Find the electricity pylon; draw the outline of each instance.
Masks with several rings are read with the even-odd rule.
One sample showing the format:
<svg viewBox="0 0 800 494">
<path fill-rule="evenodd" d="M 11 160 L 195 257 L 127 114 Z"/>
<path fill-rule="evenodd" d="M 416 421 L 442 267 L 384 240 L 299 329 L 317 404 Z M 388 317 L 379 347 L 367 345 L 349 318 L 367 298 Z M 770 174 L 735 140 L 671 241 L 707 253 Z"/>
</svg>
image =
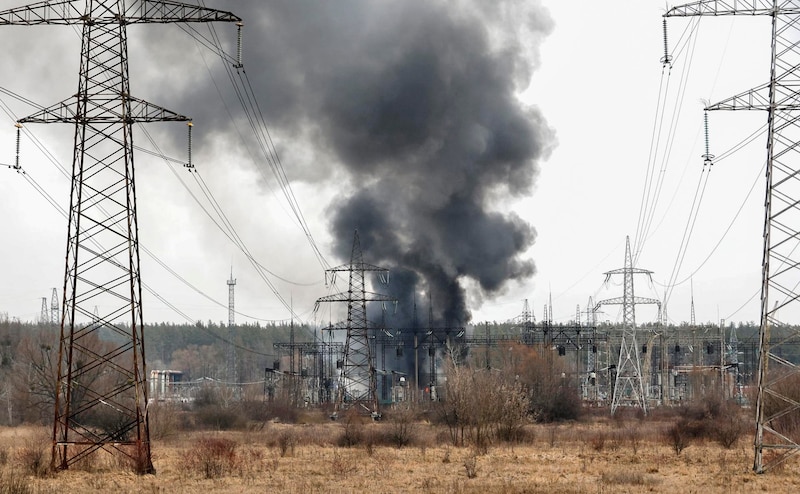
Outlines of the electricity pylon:
<svg viewBox="0 0 800 494">
<path fill-rule="evenodd" d="M 667 10 L 663 17 L 719 16 L 727 15 L 771 17 L 771 62 L 768 82 L 707 107 L 706 110 L 762 110 L 767 112 L 767 133 L 766 190 L 763 238 L 762 276 L 758 364 L 754 471 L 762 473 L 800 452 L 800 436 L 789 427 L 800 419 L 800 404 L 796 393 L 800 370 L 797 364 L 784 358 L 785 351 L 800 342 L 800 333 L 795 326 L 781 325 L 777 318 L 778 311 L 796 314 L 800 306 L 800 291 L 797 286 L 800 275 L 800 250 L 797 245 L 800 234 L 800 188 L 797 177 L 800 173 L 800 113 L 800 94 L 797 83 L 800 70 L 800 0 L 751 0 L 747 1 L 697 1 Z"/>
<path fill-rule="evenodd" d="M 58 365 L 55 400 L 51 467 L 63 470 L 100 449 L 120 452 L 131 459 L 138 473 L 153 473 L 147 415 L 147 393 L 143 333 L 142 300 L 134 170 L 132 129 L 134 124 L 161 121 L 189 121 L 186 117 L 130 95 L 126 26 L 131 24 L 217 21 L 240 22 L 239 18 L 227 12 L 165 0 L 64 0 L 44 1 L 0 12 L 0 25 L 79 25 L 83 29 L 78 89 L 74 96 L 25 118 L 19 123 L 70 123 L 75 125 L 74 147 Z M 99 340 L 101 328 L 118 336 L 117 340 Z M 93 307 L 101 309 L 93 318 Z"/>
<path fill-rule="evenodd" d="M 56 288 L 52 288 L 52 292 L 50 310 L 50 323 L 54 326 L 60 324 L 59 311 L 60 308 Z"/>
<path fill-rule="evenodd" d="M 396 302 L 391 296 L 366 291 L 364 272 L 376 272 L 382 283 L 388 284 L 389 270 L 370 264 L 364 263 L 357 230 L 354 235 L 354 239 L 349 263 L 326 270 L 326 281 L 335 281 L 336 273 L 345 272 L 349 273 L 349 285 L 347 293 L 340 293 L 320 298 L 316 302 L 315 312 L 320 303 L 344 302 L 348 304 L 345 345 L 334 409 L 334 418 L 342 409 L 356 406 L 367 412 L 375 418 L 380 418 L 374 350 L 370 341 L 372 337 L 368 326 L 366 306 L 366 302 Z"/>
<path fill-rule="evenodd" d="M 635 305 L 640 304 L 658 304 L 660 313 L 661 304 L 659 300 L 634 296 L 634 274 L 645 274 L 649 277 L 653 272 L 644 269 L 634 268 L 632 264 L 629 237 L 626 236 L 625 267 L 604 273 L 608 282 L 612 275 L 623 274 L 624 290 L 623 296 L 605 300 L 599 301 L 595 307 L 595 312 L 603 305 L 623 305 L 623 326 L 618 364 L 616 370 L 616 377 L 611 406 L 612 416 L 621 405 L 638 406 L 646 413 L 647 405 L 642 376 L 642 370 L 636 338 Z"/>
<path fill-rule="evenodd" d="M 235 309 L 234 305 L 235 301 L 235 289 L 236 281 L 233 277 L 232 267 L 231 269 L 231 275 L 227 283 L 229 291 L 228 304 L 228 344 L 227 367 L 227 374 L 226 378 L 228 382 L 229 386 L 237 381 L 236 370 L 236 356 L 234 344 Z"/>
</svg>

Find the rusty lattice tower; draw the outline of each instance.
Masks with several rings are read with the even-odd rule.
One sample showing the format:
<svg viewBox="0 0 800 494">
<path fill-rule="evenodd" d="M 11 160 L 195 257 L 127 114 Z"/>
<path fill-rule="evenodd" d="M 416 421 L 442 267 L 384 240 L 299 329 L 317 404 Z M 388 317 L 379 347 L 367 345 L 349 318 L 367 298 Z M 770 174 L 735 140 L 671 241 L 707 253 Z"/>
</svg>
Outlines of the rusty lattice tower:
<svg viewBox="0 0 800 494">
<path fill-rule="evenodd" d="M 139 473 L 153 473 L 147 416 L 147 392 L 143 337 L 142 296 L 134 172 L 132 128 L 134 124 L 161 121 L 189 121 L 186 117 L 132 96 L 129 84 L 127 29 L 129 24 L 221 21 L 240 22 L 239 17 L 227 12 L 165 0 L 65 0 L 40 2 L 0 12 L 1 25 L 76 25 L 82 28 L 78 89 L 74 96 L 25 118 L 19 123 L 69 123 L 75 126 L 72 173 L 57 380 L 55 385 L 52 467 L 64 469 L 100 449 L 119 452 L 130 457 Z M 115 335 L 114 339 L 99 339 L 100 331 Z"/>
</svg>

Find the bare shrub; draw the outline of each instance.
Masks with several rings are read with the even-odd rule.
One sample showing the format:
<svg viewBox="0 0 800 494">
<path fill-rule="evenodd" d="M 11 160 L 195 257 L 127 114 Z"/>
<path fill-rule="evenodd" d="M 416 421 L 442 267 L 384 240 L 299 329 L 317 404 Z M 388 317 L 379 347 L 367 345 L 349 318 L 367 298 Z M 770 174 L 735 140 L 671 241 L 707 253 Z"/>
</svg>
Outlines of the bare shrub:
<svg viewBox="0 0 800 494">
<path fill-rule="evenodd" d="M 731 449 L 748 429 L 748 423 L 743 420 L 740 414 L 733 410 L 729 413 L 717 419 L 714 429 L 714 439 L 722 446 L 726 449 Z"/>
<path fill-rule="evenodd" d="M 233 407 L 226 407 L 216 404 L 208 404 L 197 407 L 196 415 L 199 425 L 205 428 L 215 430 L 223 430 L 242 429 L 246 424 L 246 420 L 241 411 Z"/>
<path fill-rule="evenodd" d="M 583 412 L 581 400 L 576 386 L 572 386 L 562 378 L 562 373 L 566 371 L 564 362 L 559 360 L 555 361 L 551 360 L 548 348 L 519 345 L 514 347 L 512 352 L 516 358 L 511 375 L 518 376 L 518 382 L 526 392 L 528 400 L 529 412 L 532 419 L 538 422 L 552 422 L 578 419 Z"/>
<path fill-rule="evenodd" d="M 474 453 L 465 458 L 465 459 L 463 464 L 468 478 L 472 479 L 477 477 L 477 457 Z"/>
<path fill-rule="evenodd" d="M 180 407 L 174 404 L 165 403 L 157 403 L 148 405 L 147 410 L 149 431 L 151 439 L 164 439 L 177 434 L 180 428 L 180 421 L 181 411 Z"/>
<path fill-rule="evenodd" d="M 334 475 L 344 477 L 356 472 L 358 468 L 356 461 L 351 457 L 339 453 L 339 451 L 334 451 L 331 461 L 331 470 Z"/>
<path fill-rule="evenodd" d="M 286 457 L 287 455 L 294 456 L 295 448 L 297 442 L 297 438 L 294 432 L 290 429 L 286 429 L 278 435 L 277 442 L 281 457 Z"/>
<path fill-rule="evenodd" d="M 351 447 L 359 445 L 364 441 L 364 422 L 362 418 L 355 409 L 352 409 L 343 414 L 341 425 L 342 431 L 337 444 L 342 447 Z"/>
<path fill-rule="evenodd" d="M 552 425 L 548 427 L 548 444 L 550 448 L 555 447 L 558 438 L 558 434 L 559 430 L 557 425 Z"/>
<path fill-rule="evenodd" d="M 674 424 L 667 429 L 665 436 L 667 442 L 675 452 L 679 456 L 683 450 L 690 445 L 690 435 L 687 431 L 685 422 L 682 420 L 675 424 Z"/>
<path fill-rule="evenodd" d="M 639 446 L 641 443 L 641 434 L 638 427 L 629 427 L 626 431 L 626 436 L 631 447 L 633 453 L 637 455 Z"/>
<path fill-rule="evenodd" d="M 33 485 L 26 477 L 11 470 L 12 471 L 4 471 L 0 472 L 0 494 L 32 494 L 36 492 Z"/>
<path fill-rule="evenodd" d="M 509 441 L 521 437 L 521 430 L 526 422 L 528 410 L 528 401 L 527 394 L 522 385 L 510 373 L 485 369 L 472 369 L 468 367 L 456 367 L 451 363 L 447 370 L 447 381 L 444 388 L 447 399 L 437 403 L 436 411 L 439 422 L 447 426 L 451 444 L 455 446 L 461 446 L 468 442 L 482 452 L 486 452 L 496 436 Z"/>
<path fill-rule="evenodd" d="M 52 444 L 49 439 L 42 433 L 34 436 L 26 440 L 22 446 L 16 452 L 16 461 L 24 471 L 37 477 L 47 477 L 51 472 L 50 466 L 51 448 Z"/>
<path fill-rule="evenodd" d="M 236 465 L 237 457 L 236 451 L 237 445 L 235 441 L 223 438 L 201 438 L 195 442 L 194 446 L 190 451 L 187 457 L 187 464 L 190 469 L 200 473 L 207 479 L 219 478 L 223 476 L 231 473 Z"/>
<path fill-rule="evenodd" d="M 594 451 L 600 452 L 604 449 L 606 441 L 607 435 L 605 432 L 599 431 L 601 432 L 596 432 L 590 436 L 589 441 L 591 446 Z"/>
<path fill-rule="evenodd" d="M 417 426 L 415 413 L 410 407 L 403 409 L 395 409 L 390 416 L 389 424 L 390 424 L 389 440 L 396 448 L 401 448 L 410 444 L 414 437 L 416 426 Z"/>
</svg>

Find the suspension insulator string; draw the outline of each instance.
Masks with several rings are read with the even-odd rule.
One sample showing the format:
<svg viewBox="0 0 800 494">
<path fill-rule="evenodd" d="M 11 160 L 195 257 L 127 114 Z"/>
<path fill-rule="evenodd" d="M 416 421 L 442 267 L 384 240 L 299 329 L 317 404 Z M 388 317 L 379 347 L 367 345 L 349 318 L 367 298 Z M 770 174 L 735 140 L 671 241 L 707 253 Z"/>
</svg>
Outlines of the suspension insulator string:
<svg viewBox="0 0 800 494">
<path fill-rule="evenodd" d="M 710 153 L 709 138 L 708 116 L 708 112 L 706 109 L 704 112 L 704 125 L 705 147 L 705 154 L 701 156 L 704 158 L 704 166 L 709 165 L 713 165 L 713 160 L 715 156 Z"/>
<path fill-rule="evenodd" d="M 662 24 L 663 26 L 664 55 L 660 60 L 663 66 L 670 65 L 671 69 L 672 56 L 669 54 L 668 45 L 667 24 L 667 20 L 665 17 Z"/>
<path fill-rule="evenodd" d="M 243 67 L 242 58 L 242 42 L 243 38 L 242 35 L 242 31 L 243 23 L 241 22 L 236 23 L 237 29 L 237 56 L 236 63 L 233 67 L 239 69 Z"/>
<path fill-rule="evenodd" d="M 19 173 L 21 171 L 21 167 L 19 163 L 20 159 L 20 152 L 21 130 L 22 126 L 19 122 L 15 123 L 16 131 L 16 149 L 15 164 L 12 168 Z"/>
<path fill-rule="evenodd" d="M 194 166 L 192 162 L 192 132 L 193 124 L 191 121 L 187 123 L 188 141 L 187 148 L 188 162 L 183 166 L 191 172 L 196 171 Z"/>
</svg>

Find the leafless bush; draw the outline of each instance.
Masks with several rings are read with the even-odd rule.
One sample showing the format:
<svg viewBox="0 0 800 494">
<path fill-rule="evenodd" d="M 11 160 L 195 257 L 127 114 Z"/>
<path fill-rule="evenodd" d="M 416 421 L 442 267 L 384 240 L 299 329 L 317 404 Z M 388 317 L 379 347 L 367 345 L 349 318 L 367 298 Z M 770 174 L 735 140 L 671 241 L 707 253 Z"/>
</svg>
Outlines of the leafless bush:
<svg viewBox="0 0 800 494">
<path fill-rule="evenodd" d="M 355 409 L 352 409 L 343 414 L 341 423 L 342 431 L 337 444 L 342 447 L 352 447 L 361 444 L 364 440 L 364 422 L 362 418 Z"/>
<path fill-rule="evenodd" d="M 0 472 L 0 494 L 33 494 L 35 491 L 34 487 L 31 482 L 26 477 L 11 470 L 12 471 L 4 471 Z"/>
<path fill-rule="evenodd" d="M 591 446 L 594 451 L 600 452 L 604 449 L 606 441 L 607 433 L 600 431 L 592 434 L 589 438 L 589 442 Z"/>
<path fill-rule="evenodd" d="M 690 445 L 690 436 L 687 432 L 685 421 L 679 421 L 678 423 L 674 424 L 667 429 L 665 437 L 668 443 L 676 453 L 676 455 L 680 455 L 683 450 Z"/>
<path fill-rule="evenodd" d="M 358 466 L 356 462 L 352 457 L 341 454 L 338 451 L 334 451 L 331 461 L 331 470 L 334 475 L 344 477 L 356 472 L 358 470 Z"/>
<path fill-rule="evenodd" d="M 239 409 L 232 407 L 227 407 L 217 404 L 207 404 L 198 407 L 196 410 L 196 416 L 199 424 L 207 429 L 218 430 L 225 430 L 240 429 L 244 427 L 246 423 L 246 419 Z"/>
<path fill-rule="evenodd" d="M 468 478 L 472 479 L 477 477 L 477 457 L 475 454 L 471 454 L 465 459 L 463 464 Z"/>
<path fill-rule="evenodd" d="M 153 439 L 163 439 L 177 434 L 180 428 L 180 419 L 181 411 L 180 407 L 174 404 L 153 404 L 147 406 L 148 421 L 150 436 Z"/>
<path fill-rule="evenodd" d="M 389 422 L 390 426 L 389 439 L 394 446 L 401 448 L 410 444 L 413 440 L 417 424 L 414 410 L 409 407 L 404 409 L 397 409 L 392 412 Z"/>
<path fill-rule="evenodd" d="M 559 429 L 557 425 L 552 425 L 548 427 L 548 444 L 551 449 L 556 446 L 557 441 Z"/>
<path fill-rule="evenodd" d="M 47 477 L 51 472 L 50 466 L 51 448 L 52 444 L 49 439 L 43 433 L 37 434 L 33 437 L 26 440 L 22 446 L 16 452 L 16 462 L 21 466 L 24 471 L 37 477 Z"/>
<path fill-rule="evenodd" d="M 237 459 L 236 449 L 237 445 L 235 441 L 222 438 L 203 438 L 196 441 L 187 458 L 187 463 L 189 468 L 200 473 L 207 479 L 218 478 L 224 475 L 231 473 L 236 465 Z"/>
<path fill-rule="evenodd" d="M 468 367 L 456 367 L 451 365 L 447 371 L 448 378 L 445 387 L 445 395 L 447 399 L 439 403 L 436 411 L 440 422 L 447 426 L 451 444 L 457 447 L 469 442 L 480 451 L 486 452 L 495 437 L 507 440 L 514 440 L 519 438 L 527 417 L 528 399 L 525 390 L 510 374 L 499 371 L 483 369 L 472 369 Z"/>
<path fill-rule="evenodd" d="M 637 455 L 639 446 L 641 443 L 641 434 L 638 427 L 632 426 L 626 430 L 625 434 L 631 447 L 633 453 Z"/>
<path fill-rule="evenodd" d="M 726 449 L 731 449 L 748 429 L 748 423 L 744 421 L 739 413 L 732 409 L 731 412 L 721 417 L 716 421 L 714 429 L 714 437 L 717 442 Z"/>
<path fill-rule="evenodd" d="M 287 455 L 294 456 L 295 447 L 297 442 L 297 439 L 295 434 L 292 430 L 288 429 L 281 432 L 278 436 L 277 441 L 281 457 L 286 457 Z"/>
</svg>

